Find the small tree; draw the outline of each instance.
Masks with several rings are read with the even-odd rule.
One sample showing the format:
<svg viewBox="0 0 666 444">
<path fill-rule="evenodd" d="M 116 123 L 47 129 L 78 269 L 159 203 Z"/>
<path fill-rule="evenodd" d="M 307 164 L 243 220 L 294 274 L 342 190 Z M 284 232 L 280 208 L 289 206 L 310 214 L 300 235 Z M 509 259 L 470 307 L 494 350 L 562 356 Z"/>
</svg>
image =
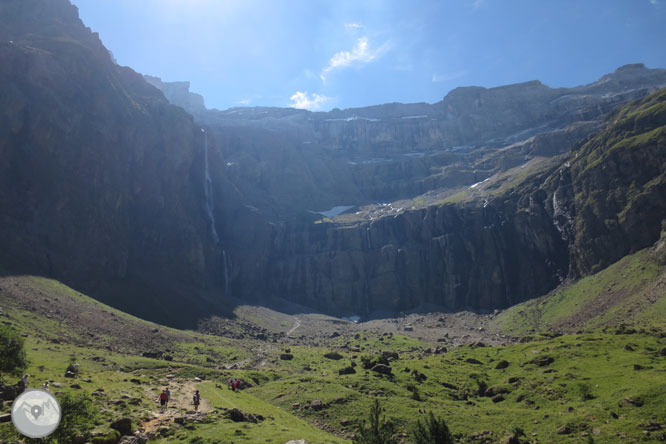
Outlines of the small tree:
<svg viewBox="0 0 666 444">
<path fill-rule="evenodd" d="M 77 394 L 65 393 L 58 396 L 62 415 L 60 423 L 54 433 L 48 437 L 48 442 L 67 443 L 80 441 L 83 442 L 89 438 L 91 430 L 95 427 L 94 421 L 96 413 L 96 408 L 87 394 L 83 393 Z"/>
<path fill-rule="evenodd" d="M 353 441 L 356 444 L 396 444 L 396 440 L 393 438 L 394 428 L 393 424 L 384 417 L 380 418 L 383 411 L 378 400 L 376 398 L 373 405 L 370 410 L 369 419 L 369 423 L 367 426 L 365 421 L 362 421 L 357 430 L 357 435 Z"/>
<path fill-rule="evenodd" d="M 0 383 L 3 383 L 3 375 L 7 374 L 19 376 L 27 367 L 28 363 L 24 349 L 24 342 L 22 337 L 18 334 L 14 328 L 4 325 L 0 325 Z"/>
<path fill-rule="evenodd" d="M 423 424 L 419 419 L 413 433 L 414 439 L 416 444 L 451 444 L 454 442 L 450 431 L 444 420 L 440 418 L 436 418 L 431 411 Z"/>
</svg>

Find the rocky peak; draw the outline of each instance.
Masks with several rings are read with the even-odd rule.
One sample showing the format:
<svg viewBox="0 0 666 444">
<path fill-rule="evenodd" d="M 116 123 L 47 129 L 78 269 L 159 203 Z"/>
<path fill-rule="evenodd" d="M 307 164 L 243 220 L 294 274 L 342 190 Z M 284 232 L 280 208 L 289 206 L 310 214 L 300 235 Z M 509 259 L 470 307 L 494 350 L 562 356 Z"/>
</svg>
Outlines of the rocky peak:
<svg viewBox="0 0 666 444">
<path fill-rule="evenodd" d="M 161 78 L 148 75 L 144 75 L 144 79 L 149 83 L 162 91 L 170 103 L 181 107 L 190 113 L 194 114 L 206 112 L 208 110 L 205 106 L 203 96 L 189 91 L 190 81 L 164 82 Z"/>
</svg>

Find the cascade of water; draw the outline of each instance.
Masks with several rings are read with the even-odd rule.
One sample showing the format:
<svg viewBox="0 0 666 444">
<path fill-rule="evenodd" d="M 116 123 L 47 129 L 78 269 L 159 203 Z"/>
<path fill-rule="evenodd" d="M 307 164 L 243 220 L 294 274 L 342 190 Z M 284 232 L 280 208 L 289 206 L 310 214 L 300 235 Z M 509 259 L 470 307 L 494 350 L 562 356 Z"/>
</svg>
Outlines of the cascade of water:
<svg viewBox="0 0 666 444">
<path fill-rule="evenodd" d="M 230 261 L 227 260 L 227 255 L 225 250 L 222 251 L 223 257 L 224 273 L 224 277 L 225 283 L 224 281 L 225 296 L 231 297 L 231 290 L 229 276 L 229 271 Z"/>
<path fill-rule="evenodd" d="M 211 234 L 215 244 L 219 244 L 219 237 L 216 228 L 214 213 L 214 206 L 212 184 L 209 172 L 208 151 L 207 134 L 203 128 L 201 130 L 204 134 L 204 149 L 205 153 L 204 158 L 204 191 L 206 210 L 210 226 Z"/>
</svg>

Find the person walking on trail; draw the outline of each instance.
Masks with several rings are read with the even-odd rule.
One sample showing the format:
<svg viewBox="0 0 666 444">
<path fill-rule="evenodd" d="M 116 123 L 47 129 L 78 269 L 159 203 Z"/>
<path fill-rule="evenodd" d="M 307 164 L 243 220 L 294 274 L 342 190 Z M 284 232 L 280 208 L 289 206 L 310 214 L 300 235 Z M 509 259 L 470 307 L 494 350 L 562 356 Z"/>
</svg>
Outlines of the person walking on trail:
<svg viewBox="0 0 666 444">
<path fill-rule="evenodd" d="M 28 388 L 28 379 L 30 375 L 29 374 L 25 374 L 19 381 L 17 384 L 18 392 L 18 394 L 20 394 Z"/>
<path fill-rule="evenodd" d="M 200 397 L 199 390 L 196 390 L 194 395 L 193 398 L 194 410 L 197 411 L 200 404 Z"/>
<path fill-rule="evenodd" d="M 228 378 L 227 383 L 228 389 L 231 390 L 232 390 L 233 382 L 234 381 L 230 378 Z"/>
<path fill-rule="evenodd" d="M 161 394 L 160 395 L 160 409 L 163 410 L 166 408 L 167 401 L 167 397 L 166 390 L 162 390 Z"/>
<path fill-rule="evenodd" d="M 170 397 L 171 393 L 168 386 L 165 390 L 166 396 L 166 408 L 168 408 L 168 404 L 170 400 Z"/>
</svg>

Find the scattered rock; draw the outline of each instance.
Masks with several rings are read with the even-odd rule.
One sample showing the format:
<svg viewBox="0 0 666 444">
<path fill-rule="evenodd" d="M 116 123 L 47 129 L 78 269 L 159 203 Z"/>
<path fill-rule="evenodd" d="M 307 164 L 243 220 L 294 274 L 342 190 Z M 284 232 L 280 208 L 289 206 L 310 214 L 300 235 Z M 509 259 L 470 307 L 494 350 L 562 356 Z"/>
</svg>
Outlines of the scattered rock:
<svg viewBox="0 0 666 444">
<path fill-rule="evenodd" d="M 392 370 L 390 366 L 382 364 L 377 364 L 373 366 L 371 370 L 377 373 L 388 375 L 392 374 Z"/>
<path fill-rule="evenodd" d="M 350 366 L 342 368 L 338 371 L 339 375 L 344 375 L 355 374 L 356 372 L 354 368 Z"/>
<path fill-rule="evenodd" d="M 387 360 L 399 360 L 400 358 L 398 353 L 394 351 L 382 351 L 382 357 Z"/>
<path fill-rule="evenodd" d="M 298 440 L 291 440 L 285 443 L 286 444 L 310 444 L 309 442 L 304 439 L 300 439 Z"/>
<path fill-rule="evenodd" d="M 110 428 L 117 430 L 123 435 L 130 435 L 132 431 L 132 425 L 131 418 L 122 418 L 110 424 Z"/>
<path fill-rule="evenodd" d="M 74 383 L 76 384 L 72 384 L 71 383 L 70 388 L 75 389 L 82 389 L 81 385 Z"/>
<path fill-rule="evenodd" d="M 491 397 L 491 399 L 493 403 L 497 403 L 505 400 L 504 396 L 502 394 L 498 394 L 496 395 Z"/>
<path fill-rule="evenodd" d="M 329 352 L 324 355 L 325 358 L 334 360 L 338 360 L 343 359 L 343 356 L 340 354 L 336 352 Z"/>
<path fill-rule="evenodd" d="M 641 407 L 643 404 L 643 400 L 639 398 L 625 397 L 623 401 L 626 404 L 638 407 Z"/>
<path fill-rule="evenodd" d="M 564 426 L 559 427 L 556 431 L 557 434 L 562 435 L 570 434 L 571 433 L 571 429 L 566 425 L 562 425 Z"/>
<path fill-rule="evenodd" d="M 292 360 L 294 356 L 292 354 L 288 353 L 282 353 L 284 354 L 280 354 L 280 359 L 283 360 Z"/>
<path fill-rule="evenodd" d="M 340 333 L 336 331 L 332 333 L 329 337 L 331 338 L 335 338 L 340 336 Z"/>
<path fill-rule="evenodd" d="M 160 352 L 143 352 L 141 356 L 143 357 L 155 359 L 161 359 L 162 357 L 162 353 Z"/>
<path fill-rule="evenodd" d="M 256 415 L 243 412 L 240 409 L 234 408 L 227 410 L 224 414 L 225 417 L 235 422 L 244 422 L 255 423 L 255 424 L 259 421 L 263 421 L 264 417 L 260 415 Z"/>
<path fill-rule="evenodd" d="M 322 401 L 318 399 L 311 401 L 310 407 L 314 410 L 317 411 L 324 409 L 326 407 L 324 403 L 322 403 Z"/>
<path fill-rule="evenodd" d="M 411 374 L 412 377 L 419 383 L 421 383 L 427 380 L 427 376 L 417 370 L 414 370 Z"/>
<path fill-rule="evenodd" d="M 183 416 L 179 417 L 174 417 L 173 422 L 180 425 L 184 425 L 185 423 L 185 417 L 181 417 Z"/>
<path fill-rule="evenodd" d="M 11 416 L 11 414 L 3 414 L 5 415 L 0 415 L 0 423 L 7 423 L 12 421 Z"/>
<path fill-rule="evenodd" d="M 495 369 L 503 369 L 508 367 L 509 366 L 509 362 L 505 360 L 501 360 L 495 365 Z"/>
<path fill-rule="evenodd" d="M 483 363 L 480 361 L 476 359 L 472 358 L 467 358 L 465 361 L 465 362 L 478 365 L 482 365 Z"/>
<path fill-rule="evenodd" d="M 79 372 L 80 366 L 78 363 L 73 363 L 75 364 L 70 364 L 67 368 L 64 376 L 67 378 L 73 378 L 77 377 Z"/>
<path fill-rule="evenodd" d="M 535 358 L 530 361 L 527 362 L 528 364 L 532 364 L 536 365 L 540 367 L 544 367 L 550 365 L 553 361 L 554 363 L 554 358 L 550 356 L 542 356 Z"/>
</svg>

